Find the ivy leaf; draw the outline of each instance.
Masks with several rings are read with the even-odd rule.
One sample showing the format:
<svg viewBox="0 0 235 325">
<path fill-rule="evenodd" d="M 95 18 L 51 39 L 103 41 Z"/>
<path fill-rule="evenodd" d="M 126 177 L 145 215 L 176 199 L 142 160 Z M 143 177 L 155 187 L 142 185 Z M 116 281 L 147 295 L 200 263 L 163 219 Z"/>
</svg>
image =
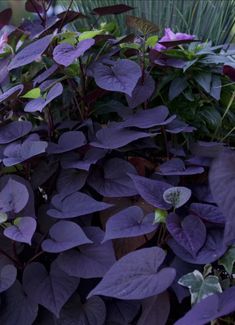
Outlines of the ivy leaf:
<svg viewBox="0 0 235 325">
<path fill-rule="evenodd" d="M 191 273 L 189 273 L 181 277 L 178 281 L 180 285 L 188 287 L 190 291 L 191 295 L 191 302 L 192 304 L 197 303 L 201 300 L 215 293 L 221 293 L 222 289 L 217 276 L 210 275 L 205 278 L 203 276 L 198 270 L 196 270 Z"/>
<path fill-rule="evenodd" d="M 218 263 L 221 265 L 223 265 L 226 271 L 230 274 L 232 274 L 233 270 L 233 266 L 235 261 L 235 246 L 233 246 L 229 248 L 225 255 L 221 258 L 220 258 Z"/>
</svg>

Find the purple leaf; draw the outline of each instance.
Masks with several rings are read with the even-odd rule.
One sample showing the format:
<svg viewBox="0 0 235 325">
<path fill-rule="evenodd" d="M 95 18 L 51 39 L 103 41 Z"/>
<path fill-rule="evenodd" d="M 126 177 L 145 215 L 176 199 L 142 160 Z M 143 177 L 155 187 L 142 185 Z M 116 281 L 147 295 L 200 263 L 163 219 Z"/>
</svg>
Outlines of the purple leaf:
<svg viewBox="0 0 235 325">
<path fill-rule="evenodd" d="M 107 325 L 113 325 L 111 324 L 120 325 L 129 325 L 137 314 L 140 308 L 140 303 L 137 301 L 119 300 L 115 299 L 117 300 L 111 299 L 113 300 L 107 300 L 106 304 L 107 308 L 107 320 L 106 318 Z"/>
<path fill-rule="evenodd" d="M 0 293 L 4 292 L 5 291 L 11 287 L 14 283 L 16 279 L 17 274 L 17 270 L 15 266 L 10 264 L 8 264 L 3 266 L 2 266 L 0 270 Z M 1 320 L 1 315 L 0 318 Z"/>
<path fill-rule="evenodd" d="M 95 166 L 92 171 L 88 178 L 88 184 L 96 190 L 100 194 L 107 197 L 115 197 L 132 196 L 138 193 L 137 192 L 133 185 L 133 181 L 131 179 L 127 174 L 129 173 L 136 174 L 136 171 L 132 164 L 122 159 L 118 158 L 112 158 L 104 163 L 103 167 Z"/>
<path fill-rule="evenodd" d="M 173 281 L 175 276 L 175 270 L 172 268 L 164 268 L 159 271 L 158 270 L 164 260 L 166 255 L 164 251 L 156 246 L 151 248 L 146 248 L 136 251 L 130 253 L 118 260 L 104 276 L 97 286 L 89 293 L 88 297 L 96 295 L 101 295 L 126 300 L 142 299 L 156 295 L 161 293 L 169 287 Z"/>
<path fill-rule="evenodd" d="M 4 235 L 9 238 L 15 241 L 20 242 L 26 243 L 30 245 L 31 245 L 31 240 L 34 233 L 36 229 L 37 224 L 34 218 L 30 217 L 21 217 L 14 220 L 14 225 L 8 226 L 8 227 L 4 229 Z"/>
<path fill-rule="evenodd" d="M 196 215 L 202 219 L 207 221 L 220 224 L 224 224 L 225 222 L 225 218 L 219 208 L 213 205 L 201 203 L 192 203 L 190 206 L 190 211 L 191 213 Z"/>
<path fill-rule="evenodd" d="M 185 78 L 177 77 L 179 78 L 176 78 L 171 82 L 169 90 L 169 100 L 171 101 L 182 93 L 188 86 L 188 84 Z"/>
<path fill-rule="evenodd" d="M 233 152 L 226 152 L 222 154 L 216 159 L 212 165 L 209 176 L 210 186 L 213 197 L 215 200 L 226 219 L 225 234 L 224 239 L 227 244 L 235 243 L 235 225 L 234 221 L 235 201 L 235 190 L 234 192 L 235 184 L 235 156 Z"/>
<path fill-rule="evenodd" d="M 25 291 L 30 298 L 35 302 L 42 305 L 54 314 L 59 318 L 60 311 L 63 306 L 68 300 L 77 288 L 79 283 L 79 279 L 69 276 L 62 271 L 54 261 L 51 265 L 50 273 L 48 274 L 45 268 L 42 264 L 38 263 L 32 263 L 27 266 L 24 271 L 23 276 L 23 286 Z"/>
<path fill-rule="evenodd" d="M 36 85 L 41 83 L 47 79 L 58 69 L 58 65 L 57 64 L 53 64 L 52 66 L 37 76 L 34 80 L 33 86 L 35 87 Z"/>
<path fill-rule="evenodd" d="M 68 169 L 70 170 L 62 170 L 57 180 L 57 190 L 60 194 L 64 195 L 68 195 L 77 191 L 78 191 L 85 185 L 88 174 L 86 171 L 73 169 Z"/>
<path fill-rule="evenodd" d="M 69 221 L 59 221 L 50 228 L 49 234 L 51 239 L 47 239 L 42 242 L 42 247 L 43 251 L 51 253 L 57 253 L 62 252 L 83 244 L 92 243 L 92 241 L 90 241 L 82 230 L 80 226 L 73 222 Z"/>
<path fill-rule="evenodd" d="M 169 296 L 167 292 L 165 292 L 155 296 L 145 299 L 142 303 L 142 313 L 137 323 L 137 325 L 165 325 L 167 321 L 170 311 L 170 305 Z"/>
<path fill-rule="evenodd" d="M 70 325 L 74 324 L 85 325 L 104 325 L 106 316 L 106 309 L 105 304 L 100 297 L 92 297 L 82 304 L 81 300 L 77 294 L 74 294 L 70 300 L 63 308 L 61 312 L 59 322 L 58 320 L 58 325 L 66 324 L 70 324 Z"/>
<path fill-rule="evenodd" d="M 131 237 L 140 236 L 152 232 L 157 229 L 158 225 L 154 223 L 154 213 L 151 213 L 145 216 L 142 209 L 137 206 L 131 206 L 121 211 L 109 218 L 106 224 L 106 228 L 105 235 L 103 242 L 111 239 L 122 238 L 127 238 Z"/>
<path fill-rule="evenodd" d="M 0 127 L 0 144 L 7 144 L 16 140 L 24 136 L 29 133 L 32 129 L 32 125 L 31 122 L 27 121 L 15 121 L 8 124 Z"/>
<path fill-rule="evenodd" d="M 174 119 L 175 119 L 175 115 L 174 115 L 167 119 L 167 117 L 169 113 L 169 111 L 167 107 L 162 105 L 155 108 L 150 109 L 146 110 L 139 110 L 134 114 L 130 115 L 124 122 L 118 123 L 112 123 L 112 126 L 115 126 L 115 128 L 119 128 L 136 127 L 143 129 L 151 128 L 152 127 L 156 126 L 165 125 L 169 123 Z"/>
<path fill-rule="evenodd" d="M 135 187 L 139 194 L 144 200 L 152 205 L 157 208 L 164 209 L 168 209 L 172 206 L 164 201 L 163 196 L 164 191 L 172 187 L 171 185 L 165 182 L 150 179 L 143 177 L 130 174 L 129 175 L 134 183 Z"/>
<path fill-rule="evenodd" d="M 58 144 L 52 143 L 48 143 L 47 152 L 50 154 L 57 154 L 67 152 L 80 147 L 86 144 L 86 139 L 82 131 L 68 131 L 68 132 L 64 132 L 60 137 L 58 141 Z"/>
<path fill-rule="evenodd" d="M 66 169 L 69 168 L 74 168 L 86 171 L 89 171 L 90 167 L 105 156 L 107 152 L 108 151 L 103 149 L 97 148 L 93 148 L 91 147 L 85 154 L 83 158 L 78 157 L 76 154 L 66 157 L 61 161 L 62 167 Z"/>
<path fill-rule="evenodd" d="M 154 80 L 149 73 L 145 72 L 144 80 L 142 82 L 142 78 L 141 77 L 137 84 L 132 93 L 132 96 L 130 96 L 126 95 L 126 99 L 129 107 L 134 108 L 147 101 L 152 95 L 155 89 L 155 82 Z"/>
<path fill-rule="evenodd" d="M 112 206 L 112 205 L 101 202 L 95 200 L 91 197 L 86 194 L 80 192 L 76 192 L 72 194 L 67 196 L 61 195 L 55 195 L 52 199 L 52 204 L 56 209 L 49 209 L 47 213 L 52 217 L 61 219 L 66 218 L 72 218 L 104 210 Z"/>
<path fill-rule="evenodd" d="M 193 256 L 195 256 L 204 244 L 206 240 L 206 228 L 202 221 L 201 221 L 199 217 L 191 215 L 187 216 L 181 221 L 179 216 L 174 213 L 170 213 L 167 218 L 166 221 L 167 228 L 170 233 L 177 242 L 180 245 L 186 250 Z"/>
<path fill-rule="evenodd" d="M 227 249 L 227 248 L 228 247 L 223 244 L 223 232 L 220 230 L 215 229 L 211 229 L 208 233 L 207 236 L 206 241 L 204 245 L 199 251 L 196 256 L 193 256 L 176 241 L 173 239 L 169 239 L 167 243 L 176 255 L 186 262 L 194 264 L 206 264 L 211 263 L 217 260 L 222 256 L 223 256 Z"/>
<path fill-rule="evenodd" d="M 7 146 L 4 151 L 4 156 L 7 157 L 3 159 L 3 162 L 5 166 L 12 166 L 23 162 L 31 158 L 40 154 L 45 153 L 46 148 L 48 144 L 47 142 L 43 141 L 35 141 L 31 138 L 27 138 L 22 144 L 18 142 L 13 143 Z"/>
<path fill-rule="evenodd" d="M 0 29 L 4 27 L 6 25 L 8 25 L 11 19 L 12 15 L 12 10 L 11 8 L 7 8 L 0 12 Z"/>
<path fill-rule="evenodd" d="M 91 142 L 90 144 L 95 147 L 107 149 L 116 149 L 124 146 L 128 144 L 133 141 L 151 136 L 151 134 L 147 132 L 138 131 L 127 129 L 120 129 L 108 127 L 105 128 L 100 130 L 96 133 L 96 135 L 97 141 Z"/>
<path fill-rule="evenodd" d="M 7 99 L 11 99 L 12 97 L 16 97 L 20 95 L 22 92 L 24 88 L 25 87 L 21 84 L 19 85 L 17 85 L 9 89 L 0 95 L 0 103 Z"/>
<path fill-rule="evenodd" d="M 42 112 L 43 108 L 44 108 L 53 100 L 57 97 L 61 95 L 63 91 L 63 87 L 61 83 L 59 82 L 58 82 L 50 89 L 45 99 L 41 97 L 36 99 L 34 99 L 27 103 L 24 109 L 25 112 L 35 112 L 37 111 Z"/>
<path fill-rule="evenodd" d="M 138 81 L 142 74 L 140 66 L 136 63 L 130 60 L 126 59 L 121 59 L 109 66 L 101 63 L 98 63 L 95 68 L 94 75 L 95 81 L 100 88 L 111 91 L 115 91 L 124 93 L 132 97 L 132 93 Z"/>
<path fill-rule="evenodd" d="M 56 46 L 53 52 L 53 58 L 55 62 L 61 65 L 68 66 L 73 63 L 76 59 L 83 55 L 89 48 L 95 44 L 95 40 L 93 39 L 87 39 L 80 41 L 76 47 L 75 48 L 71 45 L 67 43 L 63 43 Z"/>
<path fill-rule="evenodd" d="M 104 232 L 100 228 L 94 227 L 88 227 L 83 229 L 86 233 L 86 234 L 94 243 L 80 246 L 78 250 L 72 250 L 63 253 L 57 258 L 57 262 L 60 268 L 69 275 L 78 277 L 83 278 L 94 278 L 103 277 L 105 274 L 116 261 L 114 250 L 111 240 L 101 244 L 104 236 Z"/>
<path fill-rule="evenodd" d="M 53 34 L 44 37 L 36 41 L 25 47 L 25 48 L 15 55 L 8 67 L 8 71 L 16 68 L 21 67 L 39 59 L 41 56 L 45 51 L 51 42 L 54 36 Z"/>
<path fill-rule="evenodd" d="M 231 313 L 235 311 L 235 301 L 234 297 L 235 293 L 235 287 L 230 287 L 232 288 L 227 289 L 222 293 L 214 294 L 204 299 L 200 302 L 194 305 L 190 311 L 185 314 L 183 318 L 179 319 L 174 325 L 186 325 L 190 324 L 199 325 L 203 325 L 209 323 L 209 322 Z"/>
<path fill-rule="evenodd" d="M 18 213 L 22 210 L 23 210 L 27 203 L 29 199 L 29 194 L 27 188 L 22 184 L 10 178 L 7 183 L 1 191 L 0 194 L 0 211 L 3 212 L 8 212 L 13 211 L 14 213 Z"/>
<path fill-rule="evenodd" d="M 124 4 L 116 4 L 118 5 L 104 6 L 95 8 L 91 11 L 95 14 L 101 16 L 114 14 L 115 15 L 123 13 L 131 10 L 134 9 L 134 8 Z"/>
<path fill-rule="evenodd" d="M 204 168 L 200 167 L 190 167 L 186 168 L 184 163 L 181 159 L 177 158 L 172 158 L 172 159 L 167 161 L 160 165 L 159 170 L 160 168 L 160 172 L 155 172 L 155 174 L 159 174 L 168 176 L 173 175 L 180 175 L 178 176 L 189 175 L 200 174 L 204 172 Z"/>
<path fill-rule="evenodd" d="M 19 281 L 15 281 L 15 282 L 11 288 L 7 290 L 4 294 L 4 308 L 2 308 L 0 315 L 0 323 L 6 325 L 11 325 L 15 324 L 22 325 L 32 325 L 37 317 L 38 309 L 38 305 L 27 296 L 25 294 L 21 285 Z"/>
</svg>

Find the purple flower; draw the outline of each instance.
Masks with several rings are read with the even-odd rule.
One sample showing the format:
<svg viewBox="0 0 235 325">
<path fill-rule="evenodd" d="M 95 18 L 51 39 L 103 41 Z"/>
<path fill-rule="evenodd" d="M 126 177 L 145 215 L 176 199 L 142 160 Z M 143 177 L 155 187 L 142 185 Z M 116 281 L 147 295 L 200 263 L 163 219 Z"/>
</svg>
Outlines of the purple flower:
<svg viewBox="0 0 235 325">
<path fill-rule="evenodd" d="M 158 41 L 161 42 L 178 41 L 193 40 L 195 37 L 195 35 L 192 35 L 184 33 L 175 33 L 169 28 L 165 28 L 165 35 Z M 158 43 L 157 42 L 154 48 L 156 49 L 154 50 L 161 51 L 165 50 L 170 47 L 168 45 L 168 47 Z"/>
<path fill-rule="evenodd" d="M 4 48 L 7 43 L 8 39 L 8 37 L 6 33 L 4 33 L 0 38 L 0 53 L 3 53 Z"/>
</svg>

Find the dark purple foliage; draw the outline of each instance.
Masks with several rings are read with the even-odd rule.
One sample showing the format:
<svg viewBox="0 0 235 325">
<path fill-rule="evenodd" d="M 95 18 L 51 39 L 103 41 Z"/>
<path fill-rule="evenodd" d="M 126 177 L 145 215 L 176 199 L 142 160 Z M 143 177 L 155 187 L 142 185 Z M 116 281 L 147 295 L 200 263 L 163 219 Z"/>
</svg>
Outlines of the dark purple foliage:
<svg viewBox="0 0 235 325">
<path fill-rule="evenodd" d="M 234 146 L 233 125 L 232 86 L 225 87 L 227 76 L 233 80 L 234 66 L 231 59 L 233 51 L 199 42 L 193 43 L 194 35 L 172 32 L 169 27 L 156 45 L 150 45 L 159 28 L 147 20 L 133 16 L 127 16 L 127 25 L 133 29 L 135 34 L 119 35 L 119 28 L 113 23 L 107 25 L 101 16 L 121 14 L 134 9 L 124 4 L 96 8 L 86 15 L 70 9 L 55 15 L 51 13 L 52 0 L 26 0 L 25 8 L 32 13 L 32 19 L 23 21 L 19 27 L 9 25 L 12 13 L 10 8 L 0 12 L 0 90 L 0 324 L 13 325 L 71 324 L 94 325 L 130 325 L 203 324 L 222 317 L 221 322 L 227 322 L 227 315 L 235 311 L 234 298 L 234 282 L 231 276 L 234 265 L 233 246 L 235 239 L 234 213 L 235 159 L 234 152 L 225 148 L 222 137 Z M 190 300 L 195 301 L 196 288 L 206 282 L 201 301 L 190 307 Z M 88 22 L 77 29 L 66 28 L 66 24 L 85 17 Z M 181 277 L 197 281 L 187 286 L 182 285 Z M 85 31 L 87 25 L 93 25 L 92 31 Z"/>
</svg>

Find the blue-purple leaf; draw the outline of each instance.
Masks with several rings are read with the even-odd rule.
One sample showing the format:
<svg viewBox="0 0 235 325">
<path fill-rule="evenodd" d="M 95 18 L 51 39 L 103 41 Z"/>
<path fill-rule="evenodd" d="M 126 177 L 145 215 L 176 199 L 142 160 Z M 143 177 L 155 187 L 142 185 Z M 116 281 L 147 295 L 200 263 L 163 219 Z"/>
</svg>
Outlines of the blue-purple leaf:
<svg viewBox="0 0 235 325">
<path fill-rule="evenodd" d="M 20 85 L 17 85 L 9 89 L 0 95 L 0 103 L 7 99 L 11 99 L 10 98 L 19 96 L 22 92 L 24 87 L 21 83 Z"/>
<path fill-rule="evenodd" d="M 141 299 L 153 296 L 161 293 L 169 287 L 175 278 L 175 270 L 172 268 L 164 268 L 159 271 L 159 268 L 163 262 L 166 255 L 164 251 L 156 246 L 151 248 L 145 248 L 128 254 L 117 261 L 105 275 L 98 285 L 89 293 L 88 297 L 96 295 L 100 295 L 127 300 Z"/>
<path fill-rule="evenodd" d="M 192 203 L 190 206 L 190 212 L 198 216 L 202 219 L 213 223 L 224 224 L 225 222 L 225 218 L 224 216 L 218 207 L 214 205 L 201 203 Z"/>
<path fill-rule="evenodd" d="M 94 75 L 95 81 L 100 88 L 107 90 L 121 92 L 131 96 L 134 89 L 142 73 L 139 65 L 133 61 L 126 59 L 121 59 L 116 62 L 113 62 L 110 66 L 100 63 L 98 63 L 95 67 Z"/>
<path fill-rule="evenodd" d="M 195 256 L 204 244 L 206 240 L 206 228 L 202 221 L 201 221 L 199 217 L 190 215 L 186 217 L 181 221 L 179 216 L 174 213 L 168 215 L 166 222 L 167 228 L 170 233 L 177 242 L 180 245 L 186 250 L 193 256 Z"/>
<path fill-rule="evenodd" d="M 27 296 L 26 296 L 24 291 L 19 281 L 15 281 L 15 283 L 3 294 L 4 300 L 4 308 L 1 309 L 0 318 L 0 323 L 6 325 L 11 325 L 15 324 L 22 325 L 32 325 L 37 317 L 38 309 L 38 305 Z"/>
<path fill-rule="evenodd" d="M 14 121 L 16 122 L 11 122 L 11 123 L 4 126 L 1 126 L 0 131 L 0 144 L 7 144 L 16 140 L 24 136 L 29 133 L 32 129 L 32 125 L 31 122 L 27 121 Z"/>
<path fill-rule="evenodd" d="M 122 159 L 118 158 L 114 158 L 107 161 L 103 166 L 104 167 L 95 166 L 92 171 L 88 179 L 88 184 L 92 187 L 99 193 L 104 196 L 109 197 L 115 197 L 132 196 L 138 193 L 137 192 L 131 179 L 127 173 L 136 174 L 135 168 L 128 162 Z"/>
<path fill-rule="evenodd" d="M 59 318 L 60 311 L 63 306 L 68 300 L 77 288 L 79 283 L 79 279 L 74 277 L 69 276 L 61 270 L 54 261 L 51 265 L 50 273 L 48 274 L 45 268 L 42 264 L 38 263 L 32 263 L 27 266 L 24 271 L 23 276 L 23 286 L 25 291 L 30 298 L 35 302 L 42 305 L 49 310 Z"/>
<path fill-rule="evenodd" d="M 83 170 L 70 169 L 68 170 L 62 170 L 57 180 L 57 190 L 60 194 L 64 195 L 68 195 L 77 191 L 78 191 L 85 185 L 88 174 L 87 172 Z"/>
<path fill-rule="evenodd" d="M 86 144 L 86 139 L 82 131 L 68 131 L 68 132 L 64 132 L 60 137 L 58 141 L 58 144 L 52 143 L 48 143 L 47 152 L 51 154 L 57 154 L 67 152 L 80 147 Z"/>
<path fill-rule="evenodd" d="M 112 205 L 97 201 L 88 195 L 80 192 L 76 192 L 67 196 L 58 194 L 52 198 L 52 205 L 56 208 L 54 209 L 52 208 L 48 210 L 48 215 L 52 216 L 52 217 L 61 219 L 66 218 L 72 218 L 80 216 L 89 214 L 95 212 L 104 210 L 112 206 Z"/>
<path fill-rule="evenodd" d="M 74 276 L 82 278 L 94 278 L 103 277 L 105 274 L 116 261 L 114 250 L 111 240 L 101 244 L 104 237 L 104 232 L 100 228 L 94 227 L 85 227 L 84 230 L 86 234 L 93 242 L 93 244 L 88 244 L 80 246 L 78 251 L 74 249 L 63 253 L 57 258 L 57 262 L 60 268 L 70 276 Z"/>
<path fill-rule="evenodd" d="M 22 50 L 18 53 L 16 55 L 12 60 L 8 67 L 8 71 L 16 68 L 21 67 L 39 59 L 40 59 L 41 56 L 45 51 L 49 45 L 55 35 L 51 34 L 44 37 L 34 42 L 27 46 Z"/>
<path fill-rule="evenodd" d="M 95 40 L 93 39 L 87 39 L 80 41 L 76 47 L 73 47 L 71 44 L 65 43 L 60 44 L 56 46 L 53 52 L 53 58 L 55 62 L 61 65 L 68 66 L 73 63 L 76 59 L 83 55 L 89 48 L 95 44 Z"/>
<path fill-rule="evenodd" d="M 100 130 L 96 133 L 96 137 L 97 141 L 95 141 L 91 142 L 91 145 L 95 147 L 107 149 L 116 149 L 124 146 L 128 144 L 133 141 L 151 136 L 151 134 L 147 132 L 139 131 L 128 129 L 121 129 L 109 127 Z"/>
<path fill-rule="evenodd" d="M 62 252 L 83 244 L 92 243 L 82 230 L 80 226 L 73 222 L 69 221 L 59 221 L 51 227 L 49 232 L 50 238 L 51 239 L 47 239 L 42 242 L 42 247 L 43 251 L 51 253 L 57 253 Z"/>
<path fill-rule="evenodd" d="M 140 236 L 151 232 L 157 229 L 158 225 L 154 223 L 154 213 L 151 213 L 145 216 L 142 209 L 137 206 L 131 206 L 119 212 L 107 220 L 106 227 L 105 236 L 103 241 L 107 241 L 107 240 L 119 238 L 127 238 L 131 237 Z"/>
<path fill-rule="evenodd" d="M 27 188 L 22 184 L 10 178 L 7 183 L 1 191 L 0 194 L 0 211 L 3 212 L 7 212 L 11 211 L 17 213 L 24 209 L 29 199 L 29 194 Z"/>
<path fill-rule="evenodd" d="M 53 100 L 57 97 L 61 95 L 63 91 L 63 87 L 61 83 L 58 82 L 50 89 L 45 99 L 41 97 L 39 98 L 34 99 L 27 103 L 24 109 L 25 112 L 35 112 L 37 111 L 42 112 L 45 107 Z"/>
<path fill-rule="evenodd" d="M 34 218 L 30 217 L 21 217 L 14 220 L 14 224 L 4 229 L 4 235 L 9 238 L 15 241 L 20 242 L 26 243 L 31 245 L 31 240 L 34 233 L 36 229 L 37 224 Z"/>
<path fill-rule="evenodd" d="M 126 95 L 126 99 L 129 107 L 134 108 L 147 101 L 152 95 L 155 89 L 155 82 L 154 80 L 149 73 L 146 72 L 143 79 L 143 81 L 141 77 L 137 84 L 132 93 L 132 96 Z"/>
<path fill-rule="evenodd" d="M 15 266 L 10 264 L 6 264 L 8 265 L 3 265 L 0 270 L 0 293 L 4 292 L 5 291 L 11 287 L 14 283 L 16 279 L 17 274 L 17 270 Z"/>
<path fill-rule="evenodd" d="M 129 174 L 129 175 L 133 181 L 136 189 L 139 194 L 144 200 L 152 205 L 157 208 L 164 209 L 168 209 L 172 206 L 166 202 L 163 198 L 163 193 L 168 189 L 172 187 L 171 185 L 165 182 L 151 179 L 131 174 Z"/>
</svg>

